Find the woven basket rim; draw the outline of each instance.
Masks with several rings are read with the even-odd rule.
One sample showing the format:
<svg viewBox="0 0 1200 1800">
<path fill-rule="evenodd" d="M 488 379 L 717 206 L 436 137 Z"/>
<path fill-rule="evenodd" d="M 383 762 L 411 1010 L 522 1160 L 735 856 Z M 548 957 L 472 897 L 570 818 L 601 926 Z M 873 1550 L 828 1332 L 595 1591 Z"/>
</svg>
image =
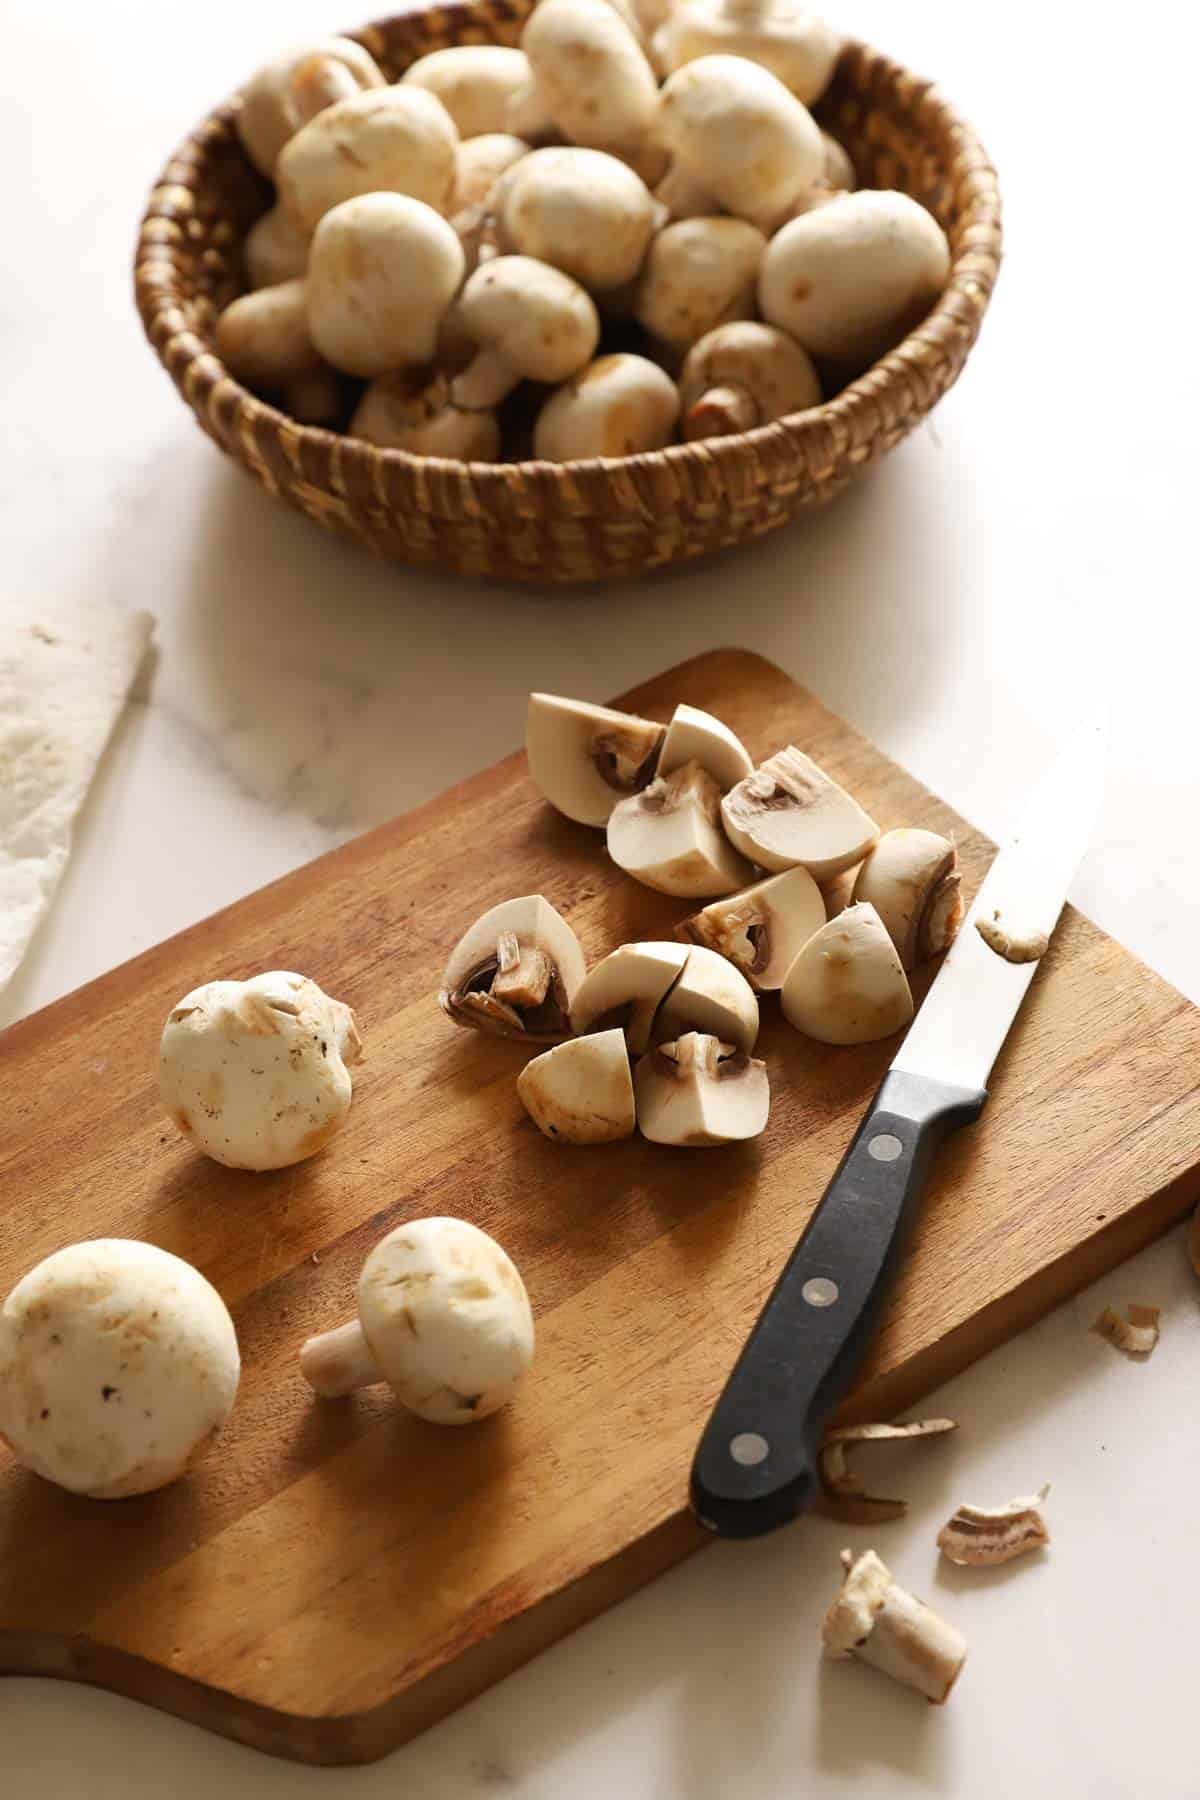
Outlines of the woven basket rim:
<svg viewBox="0 0 1200 1800">
<path fill-rule="evenodd" d="M 794 452 L 796 440 L 841 426 L 850 442 L 856 441 L 855 422 L 894 390 L 901 397 L 912 372 L 912 353 L 924 344 L 936 349 L 942 332 L 959 330 L 964 309 L 978 324 L 989 300 L 1002 249 L 1001 204 L 997 174 L 977 133 L 937 86 L 858 38 L 845 36 L 839 60 L 862 58 L 888 83 L 914 83 L 912 106 L 937 121 L 945 137 L 955 140 L 954 177 L 956 187 L 969 186 L 971 221 L 952 257 L 949 281 L 924 319 L 896 345 L 827 401 L 744 432 L 668 445 L 662 449 L 614 458 L 589 458 L 555 462 L 534 458 L 495 462 L 436 457 L 376 445 L 347 433 L 302 423 L 238 381 L 196 331 L 170 333 L 174 340 L 186 334 L 194 343 L 175 380 L 183 391 L 188 371 L 202 361 L 219 369 L 219 387 L 295 436 L 297 447 L 334 444 L 339 453 L 372 466 L 438 471 L 462 470 L 484 491 L 498 485 L 508 491 L 515 480 L 580 479 L 660 468 L 680 470 L 715 464 L 722 477 L 740 468 L 747 450 L 764 454 Z M 155 182 L 139 226 L 138 257 L 153 222 L 174 216 L 169 205 L 157 198 L 164 189 L 181 185 L 172 173 L 207 133 L 235 126 L 238 92 L 212 109 L 171 154 Z M 139 283 L 138 304 L 151 341 L 162 313 L 180 305 L 180 288 L 156 283 L 144 297 Z M 459 0 L 447 0 L 413 12 L 470 18 L 476 8 Z M 340 34 L 364 41 L 389 21 L 383 19 Z"/>
</svg>

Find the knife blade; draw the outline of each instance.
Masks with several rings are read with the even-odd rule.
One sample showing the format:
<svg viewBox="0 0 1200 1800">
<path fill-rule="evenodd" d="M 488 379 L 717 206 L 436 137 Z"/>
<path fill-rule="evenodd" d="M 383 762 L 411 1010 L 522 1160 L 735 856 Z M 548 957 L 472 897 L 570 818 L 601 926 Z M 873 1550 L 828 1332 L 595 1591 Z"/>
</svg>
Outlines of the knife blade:
<svg viewBox="0 0 1200 1800">
<path fill-rule="evenodd" d="M 747 1340 L 704 1430 L 691 1472 L 691 1502 L 699 1521 L 721 1536 L 745 1538 L 775 1530 L 807 1509 L 818 1492 L 817 1457 L 826 1421 L 852 1383 L 882 1312 L 900 1249 L 919 1206 L 936 1150 L 950 1133 L 979 1119 L 993 1065 L 1037 971 L 1037 961 L 1011 963 L 984 942 L 976 922 L 991 919 L 1022 936 L 1053 933 L 1098 813 L 1103 786 L 1104 724 L 1097 718 L 1072 737 L 1037 787 L 1015 832 L 999 851 L 892 1065 Z"/>
</svg>

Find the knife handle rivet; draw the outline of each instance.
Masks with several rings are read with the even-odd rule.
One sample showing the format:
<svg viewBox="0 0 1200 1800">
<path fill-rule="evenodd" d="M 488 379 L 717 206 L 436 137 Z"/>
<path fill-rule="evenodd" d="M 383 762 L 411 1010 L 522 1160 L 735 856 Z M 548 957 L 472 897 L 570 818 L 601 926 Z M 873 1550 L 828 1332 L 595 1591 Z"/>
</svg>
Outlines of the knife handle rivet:
<svg viewBox="0 0 1200 1800">
<path fill-rule="evenodd" d="M 828 1278 L 818 1277 L 807 1280 L 801 1290 L 802 1297 L 807 1304 L 814 1307 L 823 1308 L 833 1305 L 839 1297 L 840 1291 L 837 1284 Z"/>
<path fill-rule="evenodd" d="M 768 1456 L 770 1447 L 767 1439 L 757 1432 L 743 1432 L 732 1438 L 729 1445 L 729 1452 L 734 1461 L 743 1466 L 755 1466 L 762 1463 Z"/>
<path fill-rule="evenodd" d="M 897 1161 L 903 1153 L 903 1145 L 901 1140 L 892 1133 L 877 1133 L 867 1144 L 868 1153 L 874 1160 L 887 1163 Z"/>
</svg>

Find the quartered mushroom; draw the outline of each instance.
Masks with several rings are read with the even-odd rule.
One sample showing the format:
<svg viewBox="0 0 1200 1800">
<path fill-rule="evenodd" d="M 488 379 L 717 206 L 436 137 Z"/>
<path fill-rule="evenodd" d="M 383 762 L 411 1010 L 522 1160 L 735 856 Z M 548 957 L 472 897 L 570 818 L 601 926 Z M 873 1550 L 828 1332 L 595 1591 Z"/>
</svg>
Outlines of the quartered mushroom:
<svg viewBox="0 0 1200 1800">
<path fill-rule="evenodd" d="M 279 154 L 292 136 L 323 108 L 363 90 L 382 87 L 386 79 L 366 49 L 349 38 L 333 37 L 286 51 L 259 69 L 244 89 L 236 121 L 238 135 L 253 165 L 264 175 L 273 179 Z"/>
<path fill-rule="evenodd" d="M 635 1127 L 635 1107 L 632 1074 L 624 1033 L 616 1028 L 568 1040 L 532 1059 L 517 1079 L 517 1090 L 523 1106 L 540 1130 L 555 1141 L 579 1144 L 595 1144 L 632 1137 Z"/>
<path fill-rule="evenodd" d="M 717 783 L 723 794 L 753 771 L 753 762 L 741 741 L 731 729 L 713 715 L 681 702 L 675 709 L 666 731 L 657 766 L 657 775 L 668 775 L 690 762 L 698 763 Z"/>
<path fill-rule="evenodd" d="M 318 1152 L 343 1124 L 352 1100 L 351 1066 L 360 1058 L 362 1045 L 352 1009 L 325 994 L 314 981 L 289 971 L 271 971 L 246 980 L 215 980 L 191 991 L 173 1008 L 163 1028 L 159 1053 L 159 1093 L 167 1114 L 196 1147 L 217 1162 L 235 1169 L 268 1170 L 290 1166 Z"/>
<path fill-rule="evenodd" d="M 290 140 L 279 157 L 277 176 L 281 205 L 298 228 L 310 234 L 333 207 L 359 196 L 390 191 L 421 201 L 440 212 L 447 208 L 454 188 L 458 134 L 450 116 L 436 96 L 420 87 L 401 84 L 360 93 L 319 113 Z"/>
<path fill-rule="evenodd" d="M 959 1631 L 896 1583 L 890 1571 L 872 1549 L 855 1556 L 848 1548 L 840 1554 L 844 1572 L 842 1589 L 825 1616 L 822 1635 L 826 1652 L 832 1659 L 854 1657 L 903 1684 L 914 1688 L 935 1704 L 945 1703 L 967 1657 L 967 1643 Z"/>
<path fill-rule="evenodd" d="M 751 430 L 784 416 L 820 405 L 822 397 L 819 379 L 807 353 L 782 331 L 745 318 L 718 326 L 692 346 L 680 372 L 680 395 L 683 414 L 682 435 L 687 441 Z"/>
<path fill-rule="evenodd" d="M 428 1421 L 448 1425 L 466 1425 L 492 1414 L 509 1401 L 534 1357 L 534 1326 L 527 1293 L 515 1265 L 496 1242 L 475 1226 L 455 1218 L 435 1217 L 402 1224 L 387 1235 L 366 1258 L 358 1284 L 358 1319 L 306 1341 L 300 1352 L 301 1373 L 318 1395 L 334 1398 L 385 1380 L 405 1407 Z"/>
<path fill-rule="evenodd" d="M 806 867 L 818 882 L 824 882 L 843 869 L 861 861 L 879 837 L 878 827 L 855 800 L 802 752 L 791 745 L 772 756 L 731 791 L 722 802 L 722 819 L 731 842 L 750 860 L 773 872 L 798 865 Z"/>
<path fill-rule="evenodd" d="M 578 1036 L 617 1027 L 625 1033 L 630 1052 L 636 1055 L 646 1051 L 652 1040 L 656 1016 L 664 1000 L 683 972 L 690 952 L 683 944 L 661 941 L 622 945 L 599 962 L 589 972 L 576 993 L 571 1012 L 571 1026 Z"/>
<path fill-rule="evenodd" d="M 867 1493 L 858 1477 L 848 1465 L 847 1453 L 855 1445 L 868 1442 L 910 1441 L 946 1434 L 957 1429 L 956 1421 L 938 1418 L 899 1424 L 869 1423 L 836 1428 L 827 1432 L 818 1455 L 818 1472 L 822 1488 L 823 1512 L 845 1523 L 862 1524 L 883 1522 L 906 1516 L 908 1501 L 871 1496 Z"/>
<path fill-rule="evenodd" d="M 787 972 L 781 991 L 782 1010 L 791 1024 L 812 1038 L 834 1045 L 862 1044 L 890 1036 L 911 1022 L 914 1010 L 911 990 L 897 951 L 873 906 L 858 902 L 821 927 L 806 943 Z"/>
<path fill-rule="evenodd" d="M 147 1493 L 169 1484 L 196 1464 L 214 1441 L 232 1408 L 238 1388 L 240 1360 L 235 1328 L 221 1296 L 193 1266 L 148 1243 L 102 1238 L 73 1245 L 48 1256 L 20 1280 L 0 1309 L 0 1436 L 23 1466 L 71 1492 L 108 1500 Z"/>
<path fill-rule="evenodd" d="M 664 894 L 693 898 L 729 894 L 746 885 L 753 871 L 731 844 L 720 826 L 721 789 L 712 775 L 695 761 L 685 763 L 669 775 L 659 775 L 643 790 L 617 803 L 607 823 L 607 849 L 614 863 L 644 885 Z"/>
<path fill-rule="evenodd" d="M 616 804 L 626 795 L 640 791 L 653 779 L 665 733 L 661 724 L 607 708 L 546 693 L 532 693 L 529 698 L 526 733 L 526 750 L 530 776 L 549 803 L 576 822 L 603 828 Z"/>
<path fill-rule="evenodd" d="M 634 1077 L 639 1131 L 651 1142 L 682 1147 L 700 1147 L 741 1141 L 760 1135 L 767 1123 L 771 1099 L 765 1064 L 715 1037 L 692 1032 L 671 1043 L 661 1045 L 639 1060 Z"/>
<path fill-rule="evenodd" d="M 854 903 L 854 889 L 857 878 L 859 865 L 854 865 L 829 879 L 818 884 L 825 904 L 827 920 L 831 920 L 837 917 Z"/>
<path fill-rule="evenodd" d="M 745 977 L 726 959 L 704 946 L 691 946 L 679 976 L 665 996 L 654 1020 L 653 1041 L 660 1044 L 692 1031 L 716 1037 L 748 1053 L 756 1042 L 759 1026 L 758 1000 Z"/>
<path fill-rule="evenodd" d="M 477 920 L 454 948 L 444 973 L 439 1003 L 452 1022 L 500 1036 L 551 1043 L 570 1034 L 569 1014 L 585 979 L 585 960 L 575 934 L 549 902 L 538 894 L 501 902 Z"/>
<path fill-rule="evenodd" d="M 822 894 L 806 869 L 798 868 L 776 874 L 727 898 L 717 899 L 679 925 L 676 936 L 705 946 L 731 961 L 757 991 L 780 990 L 787 972 L 804 945 L 827 922 Z"/>
<path fill-rule="evenodd" d="M 1003 1564 L 1050 1543 L 1050 1536 L 1040 1509 L 1050 1491 L 1047 1483 L 1035 1495 L 1019 1497 L 998 1508 L 983 1508 L 966 1504 L 960 1505 L 938 1534 L 937 1546 L 950 1562 L 963 1566 L 991 1566 Z"/>
<path fill-rule="evenodd" d="M 923 960 L 943 953 L 954 940 L 962 921 L 964 910 L 955 845 L 946 838 L 924 829 L 902 828 L 885 833 L 863 861 L 854 888 L 854 900 L 872 904 L 894 942 L 905 970 L 911 971 Z"/>
</svg>

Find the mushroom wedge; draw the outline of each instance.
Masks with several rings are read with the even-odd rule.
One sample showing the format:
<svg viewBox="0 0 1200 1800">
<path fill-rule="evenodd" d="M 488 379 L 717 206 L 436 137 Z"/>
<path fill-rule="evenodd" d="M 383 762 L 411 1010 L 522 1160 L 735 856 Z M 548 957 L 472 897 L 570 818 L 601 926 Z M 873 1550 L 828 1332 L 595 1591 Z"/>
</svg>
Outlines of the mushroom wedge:
<svg viewBox="0 0 1200 1800">
<path fill-rule="evenodd" d="M 659 1007 L 684 971 L 690 952 L 684 945 L 664 940 L 623 945 L 592 968 L 578 990 L 571 1011 L 571 1026 L 579 1036 L 616 1027 L 624 1031 L 630 1051 L 637 1055 L 649 1048 Z"/>
<path fill-rule="evenodd" d="M 653 1042 L 662 1043 L 693 1032 L 717 1037 L 746 1053 L 754 1047 L 759 1029 L 758 1000 L 746 979 L 728 960 L 706 947 L 692 946 L 682 971 L 665 997 L 653 1023 Z"/>
<path fill-rule="evenodd" d="M 793 1026 L 819 1041 L 837 1045 L 862 1044 L 889 1036 L 910 1023 L 914 1011 L 911 991 L 897 951 L 875 909 L 867 903 L 855 903 L 818 930 L 799 953 L 785 977 L 781 993 L 782 1011 Z"/>
<path fill-rule="evenodd" d="M 578 823 L 604 828 L 614 808 L 623 797 L 644 788 L 653 778 L 665 731 L 661 724 L 601 706 L 544 693 L 530 694 L 526 734 L 526 750 L 530 776 L 551 806 Z"/>
<path fill-rule="evenodd" d="M 781 989 L 786 973 L 805 944 L 826 922 L 825 904 L 820 890 L 807 870 L 799 867 L 773 875 L 730 897 L 718 899 L 680 924 L 676 934 L 681 940 L 703 945 L 730 961 L 757 992 Z"/>
<path fill-rule="evenodd" d="M 576 935 L 545 898 L 535 895 L 506 901 L 486 912 L 459 941 L 447 964 L 438 1003 L 453 1023 L 497 1035 L 537 1042 L 556 1042 L 570 1034 L 569 1013 L 587 971 Z"/>
<path fill-rule="evenodd" d="M 872 903 L 893 940 L 905 969 L 911 971 L 919 962 L 947 950 L 956 935 L 965 913 L 956 850 L 952 841 L 925 829 L 905 828 L 886 832 L 862 864 L 853 889 L 854 900 Z"/>
<path fill-rule="evenodd" d="M 517 1079 L 517 1092 L 526 1111 L 543 1134 L 559 1143 L 594 1144 L 629 1138 L 635 1131 L 635 1101 L 628 1052 L 623 1032 L 616 1028 L 563 1042 L 531 1060 Z"/>
<path fill-rule="evenodd" d="M 878 827 L 853 798 L 801 751 L 790 745 L 767 760 L 722 800 L 722 817 L 728 838 L 743 855 L 772 872 L 803 865 L 819 883 L 862 860 L 878 839 Z"/>
<path fill-rule="evenodd" d="M 741 780 L 753 773 L 753 760 L 736 734 L 718 718 L 700 709 L 681 703 L 676 707 L 666 731 L 657 766 L 657 773 L 662 776 L 670 775 L 689 762 L 696 762 L 713 777 L 722 793 L 729 791 Z"/>
<path fill-rule="evenodd" d="M 745 1140 L 762 1134 L 769 1116 L 770 1096 L 765 1064 L 712 1036 L 690 1032 L 673 1043 L 661 1046 L 640 1060 L 634 1076 L 639 1130 L 652 1142 L 682 1147 L 701 1147 Z"/>
<path fill-rule="evenodd" d="M 696 762 L 688 762 L 668 776 L 656 778 L 645 790 L 618 803 L 607 822 L 607 844 L 610 857 L 620 867 L 644 885 L 664 894 L 689 898 L 704 898 L 732 893 L 746 884 L 752 870 L 726 838 L 720 823 L 721 792 L 716 780 Z"/>
</svg>

